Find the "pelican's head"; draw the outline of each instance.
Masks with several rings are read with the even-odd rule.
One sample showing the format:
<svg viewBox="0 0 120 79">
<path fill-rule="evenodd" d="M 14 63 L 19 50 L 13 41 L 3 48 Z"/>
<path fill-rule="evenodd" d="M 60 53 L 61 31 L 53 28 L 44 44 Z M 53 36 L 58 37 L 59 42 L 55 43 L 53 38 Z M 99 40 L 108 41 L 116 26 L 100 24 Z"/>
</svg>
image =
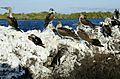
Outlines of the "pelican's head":
<svg viewBox="0 0 120 79">
<path fill-rule="evenodd" d="M 8 10 L 12 10 L 12 8 L 10 7 L 0 7 L 0 8 Z"/>
<path fill-rule="evenodd" d="M 109 25 L 109 23 L 103 22 L 98 23 L 102 26 Z"/>
<path fill-rule="evenodd" d="M 111 25 L 111 18 L 105 18 L 104 22 L 110 25 Z"/>
<path fill-rule="evenodd" d="M 49 11 L 49 13 L 54 13 L 55 14 L 56 13 L 54 9 L 52 8 L 50 8 Z"/>
<path fill-rule="evenodd" d="M 12 8 L 10 7 L 0 7 L 0 8 L 8 10 L 9 16 L 10 17 L 12 17 Z"/>
<path fill-rule="evenodd" d="M 56 27 L 57 28 L 61 28 L 62 26 L 62 25 L 61 21 L 58 21 L 58 23 Z"/>
<path fill-rule="evenodd" d="M 82 14 L 80 14 L 80 18 L 84 18 L 84 15 Z"/>
</svg>

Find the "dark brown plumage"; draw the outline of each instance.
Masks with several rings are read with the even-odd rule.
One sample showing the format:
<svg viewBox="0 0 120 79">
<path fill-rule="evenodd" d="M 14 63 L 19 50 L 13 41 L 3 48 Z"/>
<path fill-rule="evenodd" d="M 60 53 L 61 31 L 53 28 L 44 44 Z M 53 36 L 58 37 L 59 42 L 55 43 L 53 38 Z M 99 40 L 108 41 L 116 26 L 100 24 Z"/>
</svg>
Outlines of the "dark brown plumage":
<svg viewBox="0 0 120 79">
<path fill-rule="evenodd" d="M 35 45 L 37 45 L 41 46 L 45 48 L 44 44 L 43 44 L 41 39 L 33 34 L 32 33 L 29 37 L 28 35 L 28 39 L 32 41 Z"/>
<path fill-rule="evenodd" d="M 10 7 L 2 7 L 0 8 L 8 10 L 8 14 L 7 18 L 8 24 L 14 28 L 15 30 L 23 32 L 19 29 L 17 21 L 15 18 L 15 17 L 12 16 L 12 8 Z"/>
<path fill-rule="evenodd" d="M 92 28 L 96 26 L 88 20 L 83 18 L 81 18 L 81 23 L 88 26 L 92 27 Z"/>
<path fill-rule="evenodd" d="M 91 40 L 92 44 L 93 45 L 101 47 L 105 47 L 102 45 L 101 46 L 101 42 L 97 39 L 91 39 L 92 41 Z"/>
<path fill-rule="evenodd" d="M 8 24 L 14 28 L 15 30 L 23 32 L 18 28 L 18 24 L 16 19 L 14 18 L 16 17 L 8 17 L 10 16 L 7 17 L 8 23 Z"/>
<path fill-rule="evenodd" d="M 83 17 L 85 16 L 81 14 L 80 16 L 80 20 L 81 24 L 88 26 L 92 27 L 90 28 L 95 28 L 95 25 L 93 23 L 86 19 L 86 17 Z"/>
<path fill-rule="evenodd" d="M 57 28 L 58 33 L 63 36 L 69 36 L 77 40 L 79 40 L 79 38 L 75 33 L 75 32 L 69 29 L 65 28 Z"/>
<path fill-rule="evenodd" d="M 117 20 L 118 18 L 119 20 L 119 14 L 120 16 L 119 10 L 115 9 L 114 13 Z"/>
<path fill-rule="evenodd" d="M 50 22 L 54 19 L 55 16 L 54 13 L 50 13 L 46 16 L 44 26 L 46 28 Z"/>
<path fill-rule="evenodd" d="M 84 30 L 80 29 L 78 29 L 77 33 L 80 38 L 88 42 L 91 42 L 91 40 L 89 36 Z"/>
<path fill-rule="evenodd" d="M 62 25 L 61 21 L 58 21 L 58 23 L 56 27 L 56 30 L 59 36 L 68 36 L 73 38 L 77 40 L 80 40 L 78 36 L 75 34 L 74 30 L 73 30 L 66 28 L 62 27 Z"/>
<path fill-rule="evenodd" d="M 102 32 L 105 37 L 111 36 L 112 38 L 112 31 L 109 25 L 102 25 Z"/>
<path fill-rule="evenodd" d="M 93 45 L 101 47 L 105 47 L 102 45 L 101 46 L 101 42 L 97 39 L 91 39 L 87 33 L 83 30 L 82 29 L 78 29 L 77 33 L 80 38 L 88 42 Z"/>
</svg>

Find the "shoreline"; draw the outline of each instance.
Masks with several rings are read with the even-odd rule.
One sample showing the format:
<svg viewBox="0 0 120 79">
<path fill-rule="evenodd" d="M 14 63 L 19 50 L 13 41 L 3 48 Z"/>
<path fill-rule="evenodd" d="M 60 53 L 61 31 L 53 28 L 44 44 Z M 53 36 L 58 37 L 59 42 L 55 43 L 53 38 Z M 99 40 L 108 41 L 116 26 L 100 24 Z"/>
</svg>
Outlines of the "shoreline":
<svg viewBox="0 0 120 79">
<path fill-rule="evenodd" d="M 43 19 L 16 19 L 19 20 L 45 20 Z M 75 20 L 79 18 L 77 18 L 73 19 L 67 18 L 69 19 L 61 19 L 64 20 Z M 103 18 L 86 18 L 89 19 L 105 19 Z M 0 19 L 1 20 L 7 20 L 5 19 Z M 53 19 L 56 20 L 58 19 Z"/>
<path fill-rule="evenodd" d="M 79 18 L 79 16 L 80 14 L 87 15 L 86 17 L 89 18 L 103 18 L 110 17 L 114 14 L 111 12 L 79 12 L 77 13 L 65 14 L 57 13 L 56 16 L 57 18 L 62 19 L 75 19 Z M 30 20 L 44 20 L 47 14 L 47 12 L 42 12 L 38 13 L 30 13 L 26 14 L 22 13 L 13 13 L 13 16 L 17 18 L 16 19 Z M 3 13 L 5 14 L 0 14 L 0 19 L 5 19 L 7 15 L 7 13 Z"/>
</svg>

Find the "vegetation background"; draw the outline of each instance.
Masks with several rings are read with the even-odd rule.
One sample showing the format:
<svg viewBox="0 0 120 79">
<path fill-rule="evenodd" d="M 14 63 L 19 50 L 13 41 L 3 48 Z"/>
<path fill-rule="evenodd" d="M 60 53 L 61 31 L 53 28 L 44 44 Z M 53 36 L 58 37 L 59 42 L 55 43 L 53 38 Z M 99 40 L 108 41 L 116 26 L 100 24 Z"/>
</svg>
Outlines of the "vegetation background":
<svg viewBox="0 0 120 79">
<path fill-rule="evenodd" d="M 79 18 L 80 13 L 81 14 L 86 15 L 86 18 L 101 18 L 112 17 L 113 13 L 109 12 L 81 12 L 77 13 L 65 14 L 58 13 L 56 14 L 56 18 L 63 19 L 75 19 Z M 46 12 L 40 12 L 38 13 L 30 13 L 26 14 L 22 13 L 13 13 L 13 16 L 17 18 L 15 19 L 22 19 L 25 20 L 23 19 L 37 20 L 41 20 L 45 19 L 45 18 L 48 13 Z M 3 13 L 5 14 L 0 14 L 0 19 L 6 19 L 7 13 Z"/>
</svg>

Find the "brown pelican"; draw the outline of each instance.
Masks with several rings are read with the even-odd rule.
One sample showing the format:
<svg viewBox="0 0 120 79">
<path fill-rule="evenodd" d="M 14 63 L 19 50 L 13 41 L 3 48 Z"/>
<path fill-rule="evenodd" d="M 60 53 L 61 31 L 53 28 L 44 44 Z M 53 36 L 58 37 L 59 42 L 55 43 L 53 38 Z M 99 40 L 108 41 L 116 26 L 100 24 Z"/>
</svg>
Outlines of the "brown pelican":
<svg viewBox="0 0 120 79">
<path fill-rule="evenodd" d="M 80 40 L 78 36 L 77 36 L 73 30 L 67 28 L 63 28 L 61 22 L 62 21 L 58 21 L 58 23 L 56 27 L 57 32 L 62 36 L 68 36 L 73 38 L 77 40 Z"/>
<path fill-rule="evenodd" d="M 79 19 L 80 23 L 84 25 L 89 26 L 92 28 L 95 28 L 95 25 L 93 23 L 86 19 L 86 17 L 84 15 L 80 14 L 80 18 Z"/>
<path fill-rule="evenodd" d="M 102 43 L 97 39 L 91 39 L 87 33 L 83 30 L 79 28 L 78 30 L 77 28 L 77 33 L 80 38 L 84 40 L 93 45 L 102 47 L 104 46 L 100 44 Z"/>
<path fill-rule="evenodd" d="M 52 24 L 52 21 L 55 17 L 55 13 L 54 9 L 51 8 L 50 7 L 49 12 L 45 19 L 44 27 L 46 28 L 48 25 L 48 24 Z"/>
<path fill-rule="evenodd" d="M 117 19 L 112 18 L 111 22 L 111 26 L 116 26 L 116 25 L 120 26 L 120 21 Z"/>
<path fill-rule="evenodd" d="M 28 39 L 32 41 L 35 45 L 37 45 L 41 46 L 45 48 L 44 44 L 43 44 L 41 39 L 33 34 L 32 33 L 29 37 L 28 35 Z"/>
<path fill-rule="evenodd" d="M 111 36 L 112 38 L 112 32 L 111 28 L 109 24 L 104 22 L 101 22 L 100 26 L 102 27 L 102 32 L 105 38 L 106 37 Z"/>
<path fill-rule="evenodd" d="M 114 14 L 115 14 L 115 18 L 118 19 L 119 19 L 119 14 L 120 16 L 119 10 L 115 9 Z"/>
<path fill-rule="evenodd" d="M 88 42 L 91 42 L 91 40 L 89 36 L 84 30 L 80 29 L 78 29 L 77 32 L 78 36 L 82 39 Z"/>
<path fill-rule="evenodd" d="M 19 29 L 17 21 L 15 18 L 15 17 L 12 16 L 12 8 L 10 7 L 2 7 L 0 8 L 8 10 L 8 14 L 7 18 L 9 25 L 13 27 L 15 30 L 23 32 Z"/>
</svg>

